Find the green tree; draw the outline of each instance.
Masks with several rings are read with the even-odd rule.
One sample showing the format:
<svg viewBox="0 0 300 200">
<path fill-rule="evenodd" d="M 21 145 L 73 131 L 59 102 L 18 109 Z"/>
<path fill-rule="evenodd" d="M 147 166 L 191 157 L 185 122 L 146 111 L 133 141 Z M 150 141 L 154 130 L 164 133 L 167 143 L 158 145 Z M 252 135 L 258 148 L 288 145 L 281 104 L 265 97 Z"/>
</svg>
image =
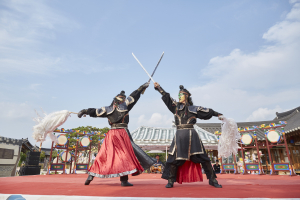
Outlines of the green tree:
<svg viewBox="0 0 300 200">
<path fill-rule="evenodd" d="M 58 153 L 58 151 L 57 150 L 53 150 L 52 153 L 52 159 L 56 158 Z"/>
<path fill-rule="evenodd" d="M 45 152 L 43 151 L 41 151 L 40 156 L 40 160 L 44 160 L 45 156 Z"/>
<path fill-rule="evenodd" d="M 101 134 L 100 139 L 102 139 L 104 138 L 103 134 L 106 134 L 109 130 L 109 128 L 108 127 L 100 128 L 89 126 L 81 126 L 79 127 L 71 129 L 74 130 L 79 130 L 81 132 L 85 131 L 89 133 L 94 132 L 100 132 Z M 79 136 L 78 133 L 74 132 L 74 133 L 67 134 L 67 136 L 70 136 L 69 142 L 69 146 L 76 146 L 77 138 L 77 134 L 80 138 L 80 134 Z M 98 145 L 99 135 L 93 135 L 91 136 L 92 140 L 91 145 L 92 145 L 92 149 L 97 149 L 98 147 Z"/>
<path fill-rule="evenodd" d="M 24 163 L 26 161 L 26 157 L 27 153 L 26 155 L 27 151 L 26 153 L 20 152 L 20 159 L 18 165 L 19 168 L 24 160 Z"/>
</svg>

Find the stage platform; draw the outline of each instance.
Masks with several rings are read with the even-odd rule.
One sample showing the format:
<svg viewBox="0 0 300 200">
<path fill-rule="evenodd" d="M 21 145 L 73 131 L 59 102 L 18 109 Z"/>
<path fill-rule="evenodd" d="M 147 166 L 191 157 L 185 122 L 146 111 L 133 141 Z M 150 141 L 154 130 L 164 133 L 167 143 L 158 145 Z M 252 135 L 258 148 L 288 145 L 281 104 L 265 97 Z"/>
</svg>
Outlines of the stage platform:
<svg viewBox="0 0 300 200">
<path fill-rule="evenodd" d="M 222 198 L 226 199 L 233 198 L 300 198 L 300 176 L 296 176 L 276 175 L 272 176 L 268 175 L 242 175 L 224 174 L 218 175 L 218 181 L 224 188 L 215 188 L 209 185 L 206 179 L 203 182 L 179 184 L 175 183 L 174 188 L 165 188 L 167 181 L 160 178 L 161 174 L 142 174 L 135 177 L 129 175 L 129 182 L 135 185 L 132 187 L 121 187 L 119 178 L 104 179 L 94 178 L 90 185 L 86 186 L 84 184 L 88 174 L 66 175 L 60 175 L 55 175 L 18 176 L 14 177 L 4 177 L 0 178 L 0 199 L 5 199 L 11 194 L 21 194 L 25 199 L 52 199 L 69 199 L 72 195 L 74 199 L 95 199 L 91 197 L 103 197 L 99 199 L 139 199 L 142 197 L 146 197 L 150 199 L 170 198 L 174 199 L 203 198 L 209 199 Z M 42 198 L 42 195 L 48 195 Z M 39 195 L 37 196 L 29 196 L 31 195 Z"/>
</svg>

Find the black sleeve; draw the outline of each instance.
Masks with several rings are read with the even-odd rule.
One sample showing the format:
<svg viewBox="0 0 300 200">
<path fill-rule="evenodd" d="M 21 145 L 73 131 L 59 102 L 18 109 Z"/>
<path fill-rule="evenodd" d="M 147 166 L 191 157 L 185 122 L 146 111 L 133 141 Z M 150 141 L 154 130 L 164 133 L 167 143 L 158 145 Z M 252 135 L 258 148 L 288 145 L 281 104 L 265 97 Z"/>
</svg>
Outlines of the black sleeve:
<svg viewBox="0 0 300 200">
<path fill-rule="evenodd" d="M 142 91 L 138 89 L 138 90 L 133 91 L 130 95 L 128 99 L 127 97 L 127 100 L 130 99 L 128 102 L 128 103 L 127 107 L 128 111 L 129 112 L 137 102 L 139 99 Z M 132 101 L 130 98 L 130 97 L 133 99 Z"/>
<path fill-rule="evenodd" d="M 206 120 L 210 119 L 212 116 L 216 116 L 217 117 L 218 115 L 222 115 L 222 114 L 217 112 L 212 109 L 208 109 L 205 111 L 198 110 L 197 113 L 197 118 L 201 119 Z"/>
<path fill-rule="evenodd" d="M 175 114 L 176 110 L 176 106 L 177 104 L 175 100 L 171 97 L 170 98 L 170 94 L 165 92 L 162 97 L 162 101 L 163 100 L 165 104 L 172 113 Z"/>
<path fill-rule="evenodd" d="M 107 114 L 105 110 L 102 110 L 105 108 L 100 108 L 98 109 L 94 108 L 90 108 L 87 110 L 87 114 L 91 117 L 107 117 Z"/>
</svg>

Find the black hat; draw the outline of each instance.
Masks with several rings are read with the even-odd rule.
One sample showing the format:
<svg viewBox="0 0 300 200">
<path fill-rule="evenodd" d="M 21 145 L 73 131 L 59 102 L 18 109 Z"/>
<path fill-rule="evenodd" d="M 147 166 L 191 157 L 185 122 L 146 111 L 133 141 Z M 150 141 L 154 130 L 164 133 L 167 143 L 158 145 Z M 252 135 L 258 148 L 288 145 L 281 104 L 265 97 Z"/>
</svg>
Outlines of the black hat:
<svg viewBox="0 0 300 200">
<path fill-rule="evenodd" d="M 183 85 L 180 85 L 179 88 L 180 88 L 180 92 L 182 92 L 188 94 L 188 96 L 191 96 L 190 92 L 186 89 L 185 89 Z"/>
<path fill-rule="evenodd" d="M 125 93 L 126 92 L 122 90 L 123 91 L 119 92 L 121 93 L 116 96 L 121 96 L 126 97 Z"/>
<path fill-rule="evenodd" d="M 113 102 L 110 104 L 113 105 L 115 103 L 119 104 L 123 102 L 124 102 L 124 101 L 126 98 L 125 91 L 122 90 L 120 93 L 115 96 Z"/>
</svg>

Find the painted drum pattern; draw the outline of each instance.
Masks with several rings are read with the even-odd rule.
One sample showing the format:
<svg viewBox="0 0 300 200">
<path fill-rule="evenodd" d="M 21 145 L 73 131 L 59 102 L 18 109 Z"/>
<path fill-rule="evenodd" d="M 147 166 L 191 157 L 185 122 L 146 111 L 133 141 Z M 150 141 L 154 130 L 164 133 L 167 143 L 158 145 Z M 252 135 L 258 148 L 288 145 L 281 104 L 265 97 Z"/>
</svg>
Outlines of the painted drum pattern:
<svg viewBox="0 0 300 200">
<path fill-rule="evenodd" d="M 253 138 L 251 134 L 247 133 L 246 133 L 242 135 L 241 140 L 244 145 L 247 145 L 252 144 L 253 140 Z"/>
<path fill-rule="evenodd" d="M 278 131 L 274 130 L 270 130 L 267 134 L 267 139 L 272 143 L 276 143 L 281 142 L 282 139 L 280 133 Z"/>
<path fill-rule="evenodd" d="M 60 155 L 60 157 L 61 161 L 66 162 L 66 153 L 68 152 L 65 151 L 63 151 Z M 68 163 L 71 159 L 71 154 L 69 151 L 67 155 L 67 161 Z"/>
<path fill-rule="evenodd" d="M 61 134 L 57 136 L 57 140 L 58 140 L 57 144 L 61 146 L 67 145 L 66 144 L 68 141 L 67 137 L 65 135 Z"/>
<path fill-rule="evenodd" d="M 80 140 L 80 145 L 83 147 L 88 147 L 90 143 L 90 141 L 89 137 L 85 136 L 83 136 Z"/>
</svg>

